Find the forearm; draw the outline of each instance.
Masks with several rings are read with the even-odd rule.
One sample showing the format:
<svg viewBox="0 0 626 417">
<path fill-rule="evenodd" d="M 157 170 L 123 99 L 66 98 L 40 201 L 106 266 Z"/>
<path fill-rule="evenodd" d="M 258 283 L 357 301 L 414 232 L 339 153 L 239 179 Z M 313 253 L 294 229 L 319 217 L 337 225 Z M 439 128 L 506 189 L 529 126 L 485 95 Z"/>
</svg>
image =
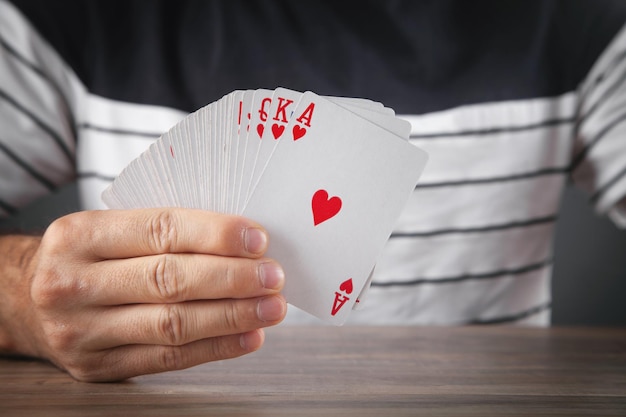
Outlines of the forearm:
<svg viewBox="0 0 626 417">
<path fill-rule="evenodd" d="M 41 236 L 11 235 L 0 236 L 0 355 L 15 355 L 38 356 L 34 348 L 35 344 L 29 331 L 32 325 L 32 321 L 30 294 L 30 284 L 32 277 L 32 271 L 31 260 L 37 249 L 41 240 Z"/>
</svg>

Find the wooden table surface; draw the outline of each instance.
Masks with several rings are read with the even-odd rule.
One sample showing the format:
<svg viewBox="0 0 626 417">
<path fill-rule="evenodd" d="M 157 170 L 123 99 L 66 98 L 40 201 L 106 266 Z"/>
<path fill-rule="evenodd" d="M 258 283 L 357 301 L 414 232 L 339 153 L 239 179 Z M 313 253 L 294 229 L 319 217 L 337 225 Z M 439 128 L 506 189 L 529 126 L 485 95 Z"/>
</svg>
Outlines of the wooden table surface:
<svg viewBox="0 0 626 417">
<path fill-rule="evenodd" d="M 266 344 L 259 352 L 234 360 L 211 363 L 182 371 L 138 377 L 121 383 L 93 384 L 77 382 L 48 364 L 29 360 L 0 359 L 0 416 L 336 416 L 397 416 L 422 415 L 525 416 L 558 415 L 626 416 L 626 329 L 478 327 L 439 328 L 419 327 L 280 327 L 267 330 Z"/>
</svg>

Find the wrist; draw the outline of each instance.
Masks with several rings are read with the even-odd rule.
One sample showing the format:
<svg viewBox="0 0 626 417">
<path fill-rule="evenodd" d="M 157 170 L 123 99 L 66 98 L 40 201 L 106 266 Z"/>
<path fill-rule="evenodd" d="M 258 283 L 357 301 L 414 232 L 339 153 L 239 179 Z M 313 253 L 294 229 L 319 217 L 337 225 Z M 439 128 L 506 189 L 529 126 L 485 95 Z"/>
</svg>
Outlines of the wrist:
<svg viewBox="0 0 626 417">
<path fill-rule="evenodd" d="M 0 236 L 0 354 L 8 355 L 39 356 L 36 347 L 35 339 L 34 322 L 30 292 L 30 284 L 32 280 L 32 261 L 42 238 L 38 236 L 14 235 Z"/>
</svg>

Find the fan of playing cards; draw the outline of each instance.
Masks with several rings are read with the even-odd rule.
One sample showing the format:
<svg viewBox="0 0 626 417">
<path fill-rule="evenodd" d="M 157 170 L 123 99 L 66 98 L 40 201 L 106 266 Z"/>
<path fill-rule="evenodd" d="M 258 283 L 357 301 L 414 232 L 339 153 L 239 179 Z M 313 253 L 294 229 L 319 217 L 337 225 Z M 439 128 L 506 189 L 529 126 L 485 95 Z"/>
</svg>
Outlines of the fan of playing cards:
<svg viewBox="0 0 626 417">
<path fill-rule="evenodd" d="M 342 324 L 367 290 L 376 260 L 391 232 L 394 224 L 415 186 L 427 160 L 426 153 L 409 143 L 410 124 L 396 117 L 393 110 L 370 100 L 339 97 L 323 97 L 310 92 L 303 93 L 280 88 L 274 90 L 257 90 L 235 91 L 191 114 L 158 139 L 150 148 L 127 166 L 101 196 L 109 208 L 188 207 L 246 216 L 262 224 L 269 231 L 270 243 L 266 256 L 276 259 L 284 268 L 286 279 L 283 293 L 289 303 L 333 324 Z"/>
</svg>

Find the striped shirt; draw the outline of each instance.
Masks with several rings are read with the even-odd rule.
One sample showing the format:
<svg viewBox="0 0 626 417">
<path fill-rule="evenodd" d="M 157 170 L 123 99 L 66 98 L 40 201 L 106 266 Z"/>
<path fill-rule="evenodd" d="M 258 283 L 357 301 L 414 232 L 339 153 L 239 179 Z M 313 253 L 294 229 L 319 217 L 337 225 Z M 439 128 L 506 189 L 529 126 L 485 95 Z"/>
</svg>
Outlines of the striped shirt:
<svg viewBox="0 0 626 417">
<path fill-rule="evenodd" d="M 100 193 L 124 167 L 160 135 L 190 112 L 236 89 L 286 87 L 329 95 L 363 97 L 384 102 L 412 123 L 411 142 L 429 152 L 430 161 L 377 264 L 372 287 L 365 300 L 365 308 L 352 314 L 348 323 L 377 324 L 450 324 L 483 323 L 549 324 L 553 237 L 563 186 L 570 180 L 585 190 L 597 212 L 611 217 L 619 227 L 626 227 L 626 39 L 626 3 L 605 1 L 409 1 L 379 2 L 215 1 L 211 2 L 157 1 L 0 1 L 0 216 L 11 215 L 28 203 L 72 181 L 78 181 L 83 209 L 103 209 Z M 317 321 L 292 308 L 286 323 Z"/>
</svg>

